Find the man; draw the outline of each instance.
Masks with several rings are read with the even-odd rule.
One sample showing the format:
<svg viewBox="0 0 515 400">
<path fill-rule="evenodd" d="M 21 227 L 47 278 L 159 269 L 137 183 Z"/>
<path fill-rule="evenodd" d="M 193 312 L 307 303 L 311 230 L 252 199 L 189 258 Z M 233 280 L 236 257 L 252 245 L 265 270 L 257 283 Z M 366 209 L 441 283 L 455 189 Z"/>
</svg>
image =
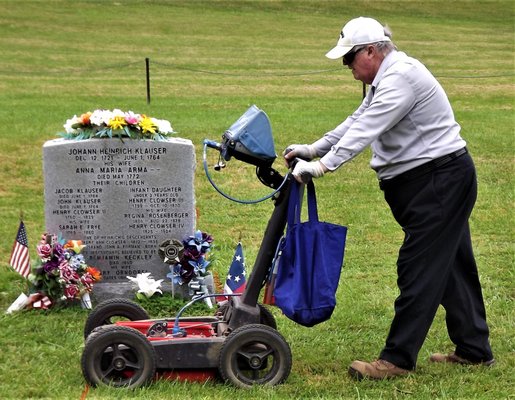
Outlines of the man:
<svg viewBox="0 0 515 400">
<path fill-rule="evenodd" d="M 472 249 L 468 220 L 476 200 L 477 186 L 474 164 L 466 148 L 449 102 L 440 84 L 420 62 L 397 50 L 391 40 L 391 34 L 375 19 L 359 17 L 350 21 L 343 28 L 336 46 L 325 55 L 331 59 L 340 59 L 352 71 L 354 78 L 370 86 L 369 92 L 357 110 L 338 126 L 311 145 L 291 145 L 285 151 L 285 159 L 289 161 L 296 157 L 304 159 L 296 164 L 293 174 L 298 181 L 306 181 L 333 171 L 352 159 L 370 145 L 373 152 L 371 167 L 376 171 L 380 186 L 396 220 L 405 232 L 405 239 L 400 249 L 397 264 L 399 296 L 395 301 L 395 313 L 385 345 L 377 360 L 372 362 L 354 361 L 348 371 L 355 379 L 380 379 L 404 375 L 415 369 L 417 356 L 440 304 L 445 308 L 448 334 L 456 347 L 452 354 L 432 354 L 431 361 L 491 365 L 494 361 L 488 338 L 489 332 L 477 269 Z M 319 156 L 320 161 L 309 161 Z"/>
</svg>

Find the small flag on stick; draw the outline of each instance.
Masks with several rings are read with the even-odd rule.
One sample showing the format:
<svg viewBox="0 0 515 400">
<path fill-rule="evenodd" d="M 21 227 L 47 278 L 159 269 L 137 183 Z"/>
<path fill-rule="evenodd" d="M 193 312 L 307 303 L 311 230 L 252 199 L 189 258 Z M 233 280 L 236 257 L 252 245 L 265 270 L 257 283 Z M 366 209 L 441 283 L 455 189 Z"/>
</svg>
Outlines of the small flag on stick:
<svg viewBox="0 0 515 400">
<path fill-rule="evenodd" d="M 246 286 L 246 275 L 244 258 L 243 251 L 241 243 L 238 243 L 235 252 L 225 283 L 224 288 L 224 293 L 230 294 L 237 293 L 242 293 Z M 229 299 L 226 297 L 221 296 L 217 297 L 217 301 L 222 304 Z"/>
<path fill-rule="evenodd" d="M 16 239 L 14 243 L 10 260 L 10 264 L 18 273 L 24 277 L 27 277 L 30 273 L 30 259 L 28 247 L 28 241 L 24 223 L 21 220 L 20 223 Z"/>
</svg>

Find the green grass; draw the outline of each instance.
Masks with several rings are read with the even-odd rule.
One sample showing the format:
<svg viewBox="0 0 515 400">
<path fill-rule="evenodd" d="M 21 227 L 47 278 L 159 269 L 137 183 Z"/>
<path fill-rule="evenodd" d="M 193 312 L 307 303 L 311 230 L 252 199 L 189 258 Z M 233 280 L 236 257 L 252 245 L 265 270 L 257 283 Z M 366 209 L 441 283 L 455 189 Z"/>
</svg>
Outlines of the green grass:
<svg viewBox="0 0 515 400">
<path fill-rule="evenodd" d="M 514 6 L 511 1 L 260 1 L 45 1 L 1 0 L 0 11 L 0 238 L 0 310 L 5 310 L 25 287 L 24 281 L 7 266 L 21 210 L 24 214 L 33 258 L 37 241 L 44 228 L 42 145 L 60 131 L 67 118 L 95 108 L 122 108 L 170 120 L 180 136 L 193 140 L 200 161 L 203 138 L 217 139 L 252 103 L 265 110 L 271 119 L 277 152 L 293 142 L 311 142 L 343 120 L 361 101 L 361 84 L 353 80 L 351 74 L 323 56 L 333 46 L 343 23 L 354 16 L 369 15 L 391 25 L 398 48 L 424 61 L 445 87 L 478 168 L 479 198 L 471 220 L 473 240 L 479 266 L 497 366 L 488 369 L 433 365 L 428 362 L 430 352 L 453 350 L 446 333 L 443 312 L 439 312 L 420 353 L 417 372 L 400 380 L 379 382 L 353 382 L 345 372 L 355 358 L 370 359 L 377 357 L 387 334 L 397 293 L 394 261 L 403 236 L 389 212 L 368 163 L 369 151 L 317 184 L 321 218 L 349 226 L 346 260 L 338 293 L 338 306 L 331 320 L 311 329 L 300 327 L 273 310 L 280 330 L 292 348 L 294 363 L 288 382 L 275 388 L 257 387 L 247 392 L 219 383 L 193 384 L 160 382 L 140 390 L 89 389 L 87 399 L 184 399 L 278 399 L 301 398 L 328 399 L 505 399 L 515 397 L 514 228 Z M 85 385 L 79 366 L 83 346 L 82 329 L 88 312 L 76 308 L 47 312 L 25 312 L 10 316 L 0 315 L 0 397 L 12 399 L 27 398 L 79 399 Z M 271 207 L 269 201 L 255 206 L 236 205 L 221 198 L 208 184 L 199 162 L 195 183 L 199 219 L 198 227 L 215 235 L 216 271 L 224 275 L 237 240 L 241 234 L 249 266 L 253 263 Z M 237 161 L 232 161 L 218 180 L 236 194 L 252 198 L 267 192 L 256 184 L 252 170 L 242 171 Z M 151 58 L 152 102 L 146 105 L 144 57 Z M 278 159 L 277 170 L 286 171 Z"/>
</svg>

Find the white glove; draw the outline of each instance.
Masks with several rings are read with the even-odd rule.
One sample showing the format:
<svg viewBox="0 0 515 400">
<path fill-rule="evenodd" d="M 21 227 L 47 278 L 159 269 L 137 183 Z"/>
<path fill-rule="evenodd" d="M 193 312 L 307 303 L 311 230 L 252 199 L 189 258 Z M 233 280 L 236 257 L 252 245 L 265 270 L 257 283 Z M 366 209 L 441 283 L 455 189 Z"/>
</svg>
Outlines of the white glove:
<svg viewBox="0 0 515 400">
<path fill-rule="evenodd" d="M 307 183 L 313 178 L 318 178 L 323 176 L 325 172 L 323 167 L 320 161 L 313 161 L 309 162 L 301 160 L 299 160 L 295 166 L 292 173 L 296 180 L 301 183 Z"/>
<path fill-rule="evenodd" d="M 313 145 L 303 144 L 292 144 L 287 147 L 283 152 L 283 156 L 288 160 L 290 160 L 296 157 L 309 161 L 317 156 L 316 150 Z"/>
</svg>

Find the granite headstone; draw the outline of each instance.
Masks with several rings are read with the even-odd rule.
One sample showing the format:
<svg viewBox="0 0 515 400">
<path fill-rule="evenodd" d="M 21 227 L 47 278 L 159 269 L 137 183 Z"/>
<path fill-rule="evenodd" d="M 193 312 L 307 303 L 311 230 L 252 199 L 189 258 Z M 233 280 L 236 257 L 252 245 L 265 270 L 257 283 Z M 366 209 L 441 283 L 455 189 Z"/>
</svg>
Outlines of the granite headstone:
<svg viewBox="0 0 515 400">
<path fill-rule="evenodd" d="M 46 142 L 43 147 L 43 161 L 45 196 L 45 219 L 47 233 L 62 233 L 64 238 L 82 240 L 86 246 L 84 253 L 87 262 L 103 271 L 103 280 L 95 285 L 92 295 L 97 302 L 114 296 L 131 297 L 135 290 L 126 276 L 135 276 L 139 273 L 150 272 L 155 279 L 164 279 L 163 288 L 171 290 L 171 282 L 165 276 L 171 271 L 158 254 L 159 243 L 170 238 L 182 239 L 195 231 L 195 205 L 194 184 L 195 154 L 192 142 L 181 138 L 172 138 L 163 141 L 106 139 L 90 139 L 81 141 L 57 139 Z"/>
</svg>

